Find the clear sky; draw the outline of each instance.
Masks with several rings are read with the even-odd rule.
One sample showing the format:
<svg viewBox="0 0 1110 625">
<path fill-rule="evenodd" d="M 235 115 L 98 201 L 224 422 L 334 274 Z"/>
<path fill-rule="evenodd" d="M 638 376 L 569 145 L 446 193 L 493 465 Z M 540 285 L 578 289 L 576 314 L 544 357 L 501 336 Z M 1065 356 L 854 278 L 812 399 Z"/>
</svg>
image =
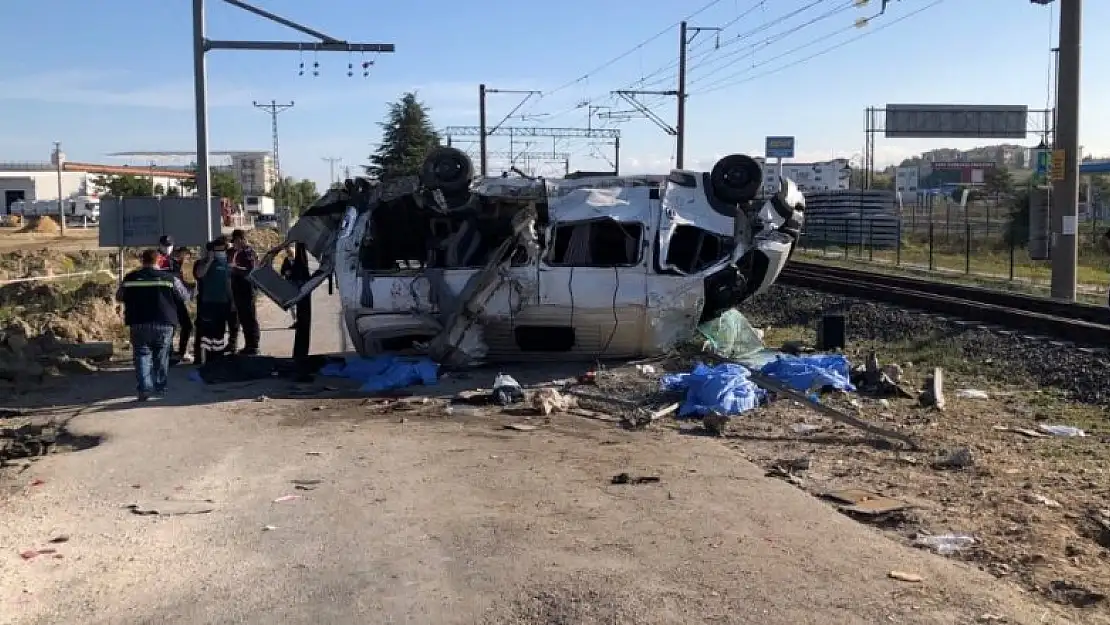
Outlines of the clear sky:
<svg viewBox="0 0 1110 625">
<path fill-rule="evenodd" d="M 506 125 L 586 126 L 587 111 L 574 105 L 582 100 L 629 110 L 608 93 L 617 88 L 673 89 L 678 43 L 677 22 L 688 15 L 693 26 L 723 26 L 719 49 L 712 33 L 701 33 L 691 45 L 686 166 L 709 166 L 718 155 L 741 151 L 761 153 L 764 135 L 796 135 L 799 160 L 853 157 L 862 152 L 865 107 L 893 103 L 1023 104 L 1045 108 L 1057 10 L 1018 0 L 891 0 L 886 13 L 861 29 L 852 29 L 854 20 L 878 13 L 879 0 L 855 9 L 852 0 L 566 0 L 556 5 L 478 1 L 252 0 L 257 5 L 347 41 L 396 43 L 397 53 L 366 57 L 344 53 L 210 52 L 210 142 L 213 150 L 268 149 L 271 141 L 269 116 L 251 106 L 252 100 L 297 103 L 279 117 L 283 174 L 328 181 L 327 157 L 340 157 L 343 165 L 361 166 L 373 149 L 387 102 L 412 89 L 430 106 L 436 126 L 477 125 L 477 84 L 497 89 L 545 91 L 520 108 L 529 120 L 511 119 Z M 194 149 L 190 0 L 0 0 L 0 22 L 5 24 L 5 53 L 0 58 L 0 160 L 47 160 L 52 141 L 61 141 L 70 160 L 116 162 L 105 155 L 117 151 Z M 1095 25 L 1110 23 L 1110 0 L 1086 1 L 1081 139 L 1087 153 L 1110 156 L 1110 123 L 1104 114 L 1110 90 L 1106 65 L 1110 44 Z M 672 164 L 674 140 L 645 118 L 617 121 L 593 118 L 591 124 L 621 127 L 623 171 L 662 172 Z M 208 37 L 215 39 L 305 40 L 304 36 L 216 0 L 208 0 Z M 932 147 L 968 147 L 988 141 L 898 140 L 877 138 L 880 166 Z M 571 169 L 603 169 L 611 148 L 573 139 L 553 146 L 572 153 Z M 489 95 L 490 124 L 496 123 L 520 101 L 516 94 Z M 665 121 L 674 122 L 674 98 L 646 98 Z M 552 150 L 550 138 L 514 149 Z M 866 33 L 857 40 L 806 61 L 809 56 Z M 507 140 L 492 139 L 490 150 L 509 150 Z M 361 61 L 375 60 L 368 79 L 362 76 Z M 347 77 L 348 62 L 355 64 L 355 77 Z M 312 77 L 312 62 L 319 62 L 319 77 Z"/>
</svg>

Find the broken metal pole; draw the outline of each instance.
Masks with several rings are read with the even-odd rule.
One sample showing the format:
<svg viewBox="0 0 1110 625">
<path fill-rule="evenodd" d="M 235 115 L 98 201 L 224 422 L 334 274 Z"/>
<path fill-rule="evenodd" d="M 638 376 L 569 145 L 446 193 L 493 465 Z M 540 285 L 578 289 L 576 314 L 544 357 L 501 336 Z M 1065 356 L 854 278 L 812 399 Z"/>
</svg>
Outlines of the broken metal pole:
<svg viewBox="0 0 1110 625">
<path fill-rule="evenodd" d="M 858 429 L 873 435 L 900 442 L 907 446 L 912 450 L 920 450 L 919 446 L 910 436 L 881 427 L 856 418 L 836 409 L 812 400 L 804 394 L 791 388 L 776 380 L 757 371 L 751 370 L 750 375 L 752 381 L 764 389 L 807 405 L 827 418 Z"/>
</svg>

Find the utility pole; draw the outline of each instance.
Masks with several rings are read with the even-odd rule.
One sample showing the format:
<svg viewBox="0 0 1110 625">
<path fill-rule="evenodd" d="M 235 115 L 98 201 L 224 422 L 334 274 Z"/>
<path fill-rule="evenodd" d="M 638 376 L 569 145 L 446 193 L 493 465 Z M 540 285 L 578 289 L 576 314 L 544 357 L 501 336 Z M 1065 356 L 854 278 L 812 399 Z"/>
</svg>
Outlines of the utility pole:
<svg viewBox="0 0 1110 625">
<path fill-rule="evenodd" d="M 329 169 L 330 173 L 329 178 L 329 187 L 333 186 L 336 182 L 335 173 L 335 166 L 344 159 L 340 157 L 322 157 L 324 161 L 329 163 Z"/>
<path fill-rule="evenodd" d="M 683 169 L 685 141 L 685 112 L 686 96 L 687 50 L 688 49 L 687 36 L 688 27 L 686 21 L 681 21 L 680 26 L 680 41 L 677 98 L 676 145 L 676 169 Z"/>
<path fill-rule="evenodd" d="M 294 107 L 295 103 L 291 101 L 287 104 L 279 105 L 274 99 L 268 104 L 260 104 L 257 102 L 252 102 L 253 106 L 266 112 L 271 116 L 272 132 L 272 150 L 274 162 L 274 168 L 278 181 L 282 181 L 279 153 L 278 115 L 281 113 Z"/>
<path fill-rule="evenodd" d="M 63 186 L 62 174 L 64 165 L 64 155 L 61 150 L 61 146 L 60 142 L 54 142 L 54 149 L 53 158 L 56 169 L 58 201 L 58 211 L 60 231 L 60 237 L 66 237 L 66 218 L 64 209 Z"/>
<path fill-rule="evenodd" d="M 206 52 L 214 50 L 239 50 L 304 52 L 391 53 L 395 51 L 395 44 L 369 43 L 354 43 L 341 40 L 254 6 L 242 0 L 223 0 L 223 2 L 316 39 L 318 41 L 306 42 L 232 40 L 209 40 L 206 35 L 205 0 L 192 0 L 193 18 L 193 48 L 197 154 L 197 168 L 196 177 L 197 195 L 208 211 L 211 204 L 208 134 Z M 209 241 L 213 238 L 210 218 L 207 222 Z"/>
<path fill-rule="evenodd" d="M 1059 63 L 1056 104 L 1058 119 L 1055 149 L 1064 151 L 1064 170 L 1062 178 L 1056 182 L 1053 195 L 1053 227 L 1059 229 L 1051 254 L 1052 272 L 1051 297 L 1075 301 L 1077 288 L 1079 175 L 1078 168 L 1080 160 L 1079 130 L 1081 53 L 1082 0 L 1060 0 Z"/>
<path fill-rule="evenodd" d="M 487 137 L 495 132 L 507 121 L 534 95 L 539 95 L 541 91 L 531 90 L 502 90 L 487 88 L 485 84 L 479 84 L 479 126 L 481 133 L 479 139 L 480 161 L 480 175 L 487 178 L 488 168 Z M 487 131 L 486 96 L 491 93 L 521 94 L 525 96 L 503 119 Z"/>
</svg>

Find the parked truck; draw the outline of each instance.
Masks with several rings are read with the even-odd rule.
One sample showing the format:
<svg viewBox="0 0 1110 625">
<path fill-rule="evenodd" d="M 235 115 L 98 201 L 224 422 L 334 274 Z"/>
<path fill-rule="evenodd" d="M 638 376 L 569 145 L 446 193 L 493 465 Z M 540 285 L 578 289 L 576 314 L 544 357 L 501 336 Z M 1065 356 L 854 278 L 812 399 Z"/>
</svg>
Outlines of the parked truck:
<svg viewBox="0 0 1110 625">
<path fill-rule="evenodd" d="M 244 199 L 244 209 L 247 213 L 255 216 L 262 215 L 275 215 L 276 211 L 274 199 L 266 196 L 246 196 Z"/>
<path fill-rule="evenodd" d="M 99 198 L 88 196 L 78 196 L 63 200 L 63 209 L 67 220 L 77 220 L 84 219 L 96 224 L 100 217 L 100 203 Z M 12 203 L 10 210 L 11 214 L 28 218 L 33 217 L 51 216 L 56 218 L 58 214 L 58 200 L 36 200 L 30 201 L 20 200 Z"/>
</svg>

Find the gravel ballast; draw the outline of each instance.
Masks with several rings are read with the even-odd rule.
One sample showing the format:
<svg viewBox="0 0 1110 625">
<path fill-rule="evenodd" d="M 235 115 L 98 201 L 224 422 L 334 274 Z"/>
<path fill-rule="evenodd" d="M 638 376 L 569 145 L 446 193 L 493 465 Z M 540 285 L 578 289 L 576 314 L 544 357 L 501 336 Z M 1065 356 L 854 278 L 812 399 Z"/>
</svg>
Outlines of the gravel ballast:
<svg viewBox="0 0 1110 625">
<path fill-rule="evenodd" d="M 961 355 L 985 374 L 1015 383 L 1026 380 L 1042 387 L 1054 387 L 1065 391 L 1070 399 L 1086 403 L 1110 406 L 1110 366 L 1105 355 L 1082 350 L 1075 346 L 1029 337 L 1020 333 L 1005 333 L 937 317 L 924 312 L 901 309 L 890 305 L 854 299 L 804 288 L 775 285 L 765 293 L 745 302 L 740 309 L 754 325 L 780 327 L 798 326 L 813 327 L 825 311 L 844 309 L 846 318 L 848 340 L 893 343 L 921 342 L 934 349 L 941 348 Z"/>
</svg>

